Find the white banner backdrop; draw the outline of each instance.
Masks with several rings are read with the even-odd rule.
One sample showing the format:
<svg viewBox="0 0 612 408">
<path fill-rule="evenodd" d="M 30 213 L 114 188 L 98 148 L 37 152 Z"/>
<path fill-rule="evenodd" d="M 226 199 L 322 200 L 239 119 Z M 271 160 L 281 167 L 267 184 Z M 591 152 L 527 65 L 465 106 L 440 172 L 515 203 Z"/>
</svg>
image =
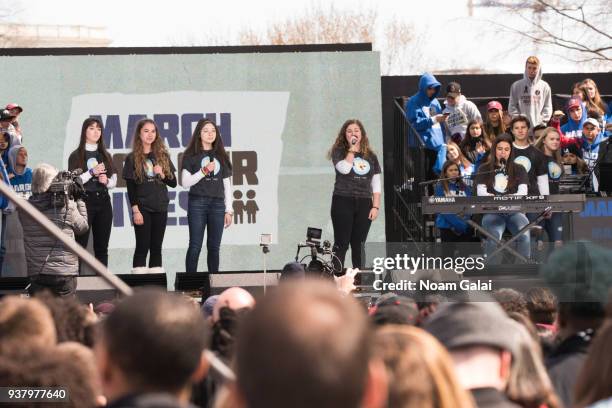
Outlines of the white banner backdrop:
<svg viewBox="0 0 612 408">
<path fill-rule="evenodd" d="M 73 97 L 64 143 L 62 163 L 67 163 L 69 155 L 78 145 L 83 120 L 91 116 L 100 117 L 105 127 L 104 136 L 106 144 L 118 172 L 118 186 L 110 192 L 113 206 L 113 226 L 109 248 L 134 248 L 135 242 L 125 184 L 121 178 L 123 158 L 131 151 L 131 142 L 136 122 L 145 117 L 154 119 L 170 151 L 171 158 L 177 169 L 182 155 L 192 135 L 193 129 L 200 118 L 206 117 L 215 121 L 219 127 L 234 167 L 232 181 L 234 224 L 223 233 L 223 245 L 256 245 L 262 233 L 272 234 L 273 244 L 278 243 L 278 181 L 283 146 L 281 138 L 285 125 L 290 92 L 204 92 L 180 91 L 150 94 L 122 94 L 118 93 L 88 94 Z M 170 206 L 164 248 L 187 248 L 189 236 L 187 222 L 187 210 L 188 191 L 179 185 L 174 189 L 169 189 Z"/>
</svg>

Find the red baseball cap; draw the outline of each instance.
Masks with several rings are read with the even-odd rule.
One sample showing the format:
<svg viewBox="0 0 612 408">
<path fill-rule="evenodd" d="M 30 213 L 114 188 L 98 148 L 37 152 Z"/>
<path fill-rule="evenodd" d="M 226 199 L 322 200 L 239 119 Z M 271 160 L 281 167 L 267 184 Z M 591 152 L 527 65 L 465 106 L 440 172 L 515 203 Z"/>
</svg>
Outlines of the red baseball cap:
<svg viewBox="0 0 612 408">
<path fill-rule="evenodd" d="M 567 109 L 568 111 L 574 108 L 581 107 L 581 101 L 577 98 L 570 98 L 567 105 Z"/>
<path fill-rule="evenodd" d="M 502 111 L 503 109 L 501 103 L 497 101 L 490 101 L 487 105 L 487 111 L 492 110 L 497 110 Z"/>
<path fill-rule="evenodd" d="M 15 103 L 9 103 L 6 107 L 7 110 L 16 109 L 14 108 L 19 109 L 20 112 L 23 112 L 23 109 L 19 104 Z"/>
</svg>

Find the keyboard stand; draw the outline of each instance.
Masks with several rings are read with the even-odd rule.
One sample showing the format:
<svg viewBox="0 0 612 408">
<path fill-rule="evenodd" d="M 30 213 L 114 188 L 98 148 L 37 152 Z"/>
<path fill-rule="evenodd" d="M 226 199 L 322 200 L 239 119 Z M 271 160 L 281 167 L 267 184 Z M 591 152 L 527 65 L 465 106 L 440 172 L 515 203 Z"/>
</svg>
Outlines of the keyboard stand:
<svg viewBox="0 0 612 408">
<path fill-rule="evenodd" d="M 502 251 L 505 250 L 512 254 L 524 263 L 531 263 L 531 261 L 509 246 L 520 237 L 524 233 L 536 227 L 550 212 L 552 208 L 548 207 L 538 215 L 538 217 L 521 229 L 509 240 L 505 242 L 499 240 L 482 227 L 472 220 L 467 221 L 471 226 L 496 244 L 497 248 L 490 254 L 486 258 L 490 259 Z M 464 213 L 459 213 L 461 217 Z"/>
</svg>

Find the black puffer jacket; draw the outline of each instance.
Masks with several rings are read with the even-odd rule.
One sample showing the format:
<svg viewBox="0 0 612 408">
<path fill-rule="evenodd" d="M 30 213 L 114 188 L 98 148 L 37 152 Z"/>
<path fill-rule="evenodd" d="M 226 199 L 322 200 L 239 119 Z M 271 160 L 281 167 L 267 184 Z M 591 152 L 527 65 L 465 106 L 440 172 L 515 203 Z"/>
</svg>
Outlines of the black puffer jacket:
<svg viewBox="0 0 612 408">
<path fill-rule="evenodd" d="M 78 274 L 78 257 L 65 247 L 63 243 L 51 235 L 24 212 L 18 211 L 23 230 L 25 255 L 27 260 L 28 276 L 40 274 L 69 276 Z M 50 197 L 46 194 L 34 194 L 29 198 L 29 202 L 46 216 L 69 237 L 74 240 L 75 236 L 87 232 L 88 228 L 87 213 L 85 203 L 81 201 L 75 202 L 70 200 L 68 206 L 57 208 L 53 207 Z"/>
</svg>

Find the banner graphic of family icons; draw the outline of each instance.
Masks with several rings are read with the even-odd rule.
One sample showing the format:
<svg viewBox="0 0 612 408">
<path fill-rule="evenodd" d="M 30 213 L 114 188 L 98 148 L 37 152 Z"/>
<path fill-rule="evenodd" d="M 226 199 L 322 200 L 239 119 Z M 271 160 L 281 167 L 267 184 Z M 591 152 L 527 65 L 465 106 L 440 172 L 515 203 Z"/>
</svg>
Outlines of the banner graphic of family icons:
<svg viewBox="0 0 612 408">
<path fill-rule="evenodd" d="M 367 174 L 370 170 L 370 164 L 368 161 L 361 158 L 355 158 L 353 162 L 353 169 L 356 174 L 362 176 Z"/>
</svg>

